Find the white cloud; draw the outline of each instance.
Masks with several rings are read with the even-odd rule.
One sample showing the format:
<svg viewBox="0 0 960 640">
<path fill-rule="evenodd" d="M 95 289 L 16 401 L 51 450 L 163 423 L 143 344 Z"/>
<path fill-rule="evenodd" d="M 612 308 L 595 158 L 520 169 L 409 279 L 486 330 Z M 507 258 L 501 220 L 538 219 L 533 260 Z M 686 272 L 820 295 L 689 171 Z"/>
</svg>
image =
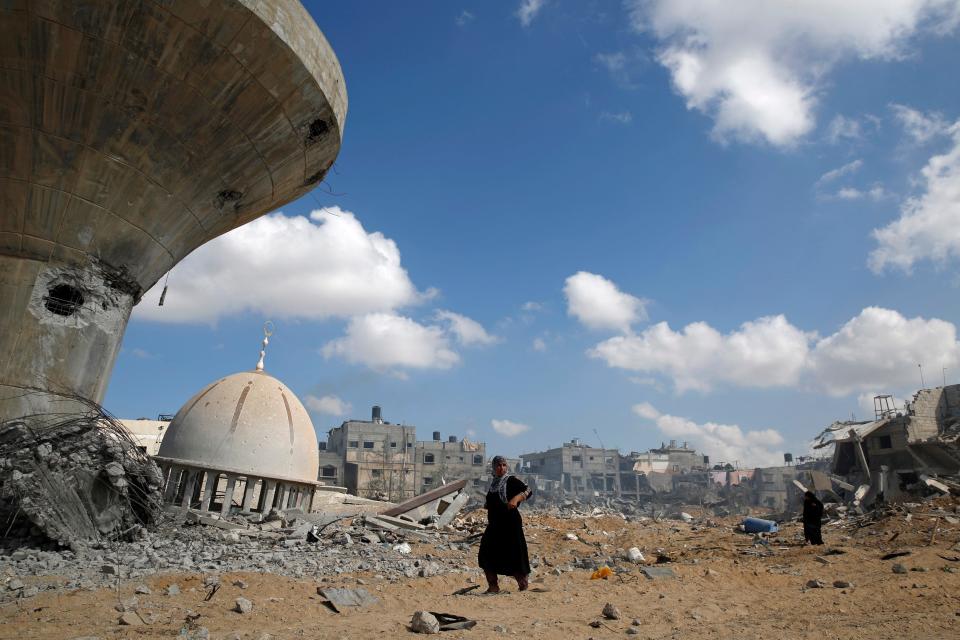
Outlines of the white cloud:
<svg viewBox="0 0 960 640">
<path fill-rule="evenodd" d="M 863 127 L 858 119 L 850 118 L 838 113 L 831 121 L 827 127 L 827 140 L 833 145 L 845 140 L 854 142 L 863 139 Z"/>
<path fill-rule="evenodd" d="M 952 148 L 945 153 L 931 157 L 921 172 L 924 191 L 919 195 L 908 199 L 902 204 L 900 217 L 883 228 L 875 229 L 872 234 L 878 245 L 870 254 L 868 264 L 877 273 L 891 266 L 909 273 L 916 262 L 928 260 L 941 264 L 960 256 L 960 121 L 949 129 L 952 139 Z"/>
<path fill-rule="evenodd" d="M 418 292 L 401 264 L 400 252 L 395 242 L 377 232 L 368 233 L 352 213 L 331 207 L 328 212 L 314 211 L 309 217 L 274 214 L 259 218 L 203 245 L 177 265 L 171 273 L 168 292 L 163 308 L 157 305 L 163 281 L 153 287 L 134 310 L 134 317 L 155 321 L 181 323 L 214 323 L 221 317 L 248 311 L 275 318 L 300 318 L 319 319 L 390 310 L 421 302 L 435 292 Z"/>
<path fill-rule="evenodd" d="M 378 371 L 390 371 L 397 368 L 428 369 L 449 369 L 460 361 L 459 355 L 450 348 L 448 339 L 440 327 L 422 325 L 409 318 L 387 313 L 373 313 L 351 318 L 344 336 L 328 343 L 322 349 L 322 353 L 326 358 L 339 357 L 353 364 L 361 364 Z"/>
<path fill-rule="evenodd" d="M 620 291 L 614 283 L 599 275 L 581 271 L 566 279 L 564 290 L 568 305 L 568 314 L 576 318 L 585 326 L 596 329 L 613 329 L 627 332 L 633 323 L 647 318 L 645 307 L 646 301 Z"/>
<path fill-rule="evenodd" d="M 509 438 L 517 436 L 531 429 L 530 426 L 508 420 L 502 420 L 492 419 L 491 424 L 492 428 L 499 434 Z"/>
<path fill-rule="evenodd" d="M 542 303 L 537 302 L 533 301 L 527 301 L 521 306 L 521 310 L 527 312 L 533 312 L 542 311 L 543 307 Z"/>
<path fill-rule="evenodd" d="M 619 87 L 630 90 L 638 87 L 637 76 L 649 66 L 649 60 L 641 49 L 633 49 L 628 51 L 617 51 L 609 53 L 596 53 L 593 58 L 594 62 L 605 70 Z"/>
<path fill-rule="evenodd" d="M 154 356 L 149 352 L 141 348 L 131 348 L 131 354 L 137 358 L 142 359 L 150 359 Z"/>
<path fill-rule="evenodd" d="M 832 395 L 841 396 L 856 392 L 883 389 L 890 391 L 919 387 L 918 363 L 930 371 L 940 372 L 941 367 L 954 368 L 960 360 L 960 346 L 957 342 L 955 325 L 940 319 L 906 318 L 896 311 L 875 307 L 868 307 L 833 334 L 819 341 L 811 354 L 810 373 L 818 385 Z"/>
<path fill-rule="evenodd" d="M 689 390 L 708 391 L 720 383 L 751 387 L 771 387 L 796 384 L 806 363 L 809 336 L 789 323 L 784 316 L 780 315 L 744 323 L 739 330 L 724 335 L 703 322 L 692 323 L 676 333 L 663 321 L 638 334 L 614 337 L 599 344 L 587 353 L 592 357 L 602 359 L 610 366 L 635 371 L 665 374 L 672 378 L 678 392 Z"/>
<path fill-rule="evenodd" d="M 952 369 L 960 363 L 960 349 L 954 324 L 939 319 L 907 318 L 896 311 L 869 306 L 830 336 L 819 338 L 815 332 L 805 332 L 792 325 L 782 315 L 763 318 L 745 323 L 737 330 L 725 335 L 703 322 L 689 324 L 680 332 L 675 332 L 665 323 L 659 323 L 636 335 L 618 336 L 602 342 L 588 352 L 589 356 L 603 360 L 611 367 L 669 377 L 678 393 L 689 390 L 708 391 L 719 385 L 757 388 L 780 387 L 808 388 L 836 396 L 879 389 L 894 391 L 908 390 L 919 386 L 917 363 L 937 373 L 943 366 Z"/>
<path fill-rule="evenodd" d="M 499 338 L 488 333 L 481 324 L 465 316 L 446 310 L 438 310 L 435 315 L 436 319 L 448 323 L 451 331 L 459 343 L 465 346 L 482 345 L 490 345 L 498 342 Z"/>
<path fill-rule="evenodd" d="M 634 405 L 633 410 L 640 417 L 654 422 L 661 432 L 673 439 L 683 439 L 693 444 L 698 451 L 710 456 L 714 462 L 739 462 L 741 467 L 770 466 L 782 464 L 782 450 L 776 448 L 783 444 L 783 437 L 775 429 L 768 429 L 745 431 L 738 425 L 727 425 L 710 422 L 699 424 L 685 418 L 660 413 L 649 402 Z"/>
<path fill-rule="evenodd" d="M 474 14 L 464 9 L 455 19 L 456 26 L 464 27 L 475 19 Z"/>
<path fill-rule="evenodd" d="M 522 0 L 516 14 L 522 25 L 522 26 L 527 27 L 529 26 L 546 3 L 546 0 Z"/>
<path fill-rule="evenodd" d="M 861 169 L 864 162 L 860 159 L 856 159 L 838 168 L 826 172 L 817 180 L 816 185 L 821 186 L 837 180 L 839 178 L 855 173 Z"/>
<path fill-rule="evenodd" d="M 347 415 L 352 409 L 352 405 L 348 402 L 344 401 L 335 395 L 325 395 L 320 397 L 310 394 L 305 397 L 304 404 L 308 409 L 317 413 L 338 416 Z"/>
<path fill-rule="evenodd" d="M 533 350 L 539 352 L 543 352 L 547 351 L 547 344 L 542 338 L 538 337 L 533 340 L 532 345 Z"/>
<path fill-rule="evenodd" d="M 910 107 L 898 104 L 891 104 L 890 107 L 897 119 L 913 142 L 923 144 L 937 137 L 947 134 L 950 128 L 950 123 L 938 112 L 924 113 Z"/>
<path fill-rule="evenodd" d="M 706 113 L 715 119 L 714 136 L 719 140 L 765 141 L 776 146 L 791 146 L 815 127 L 816 95 L 824 77 L 834 65 L 846 59 L 892 59 L 902 56 L 911 37 L 926 27 L 942 35 L 955 27 L 960 10 L 956 0 L 849 0 L 839 3 L 828 0 L 804 0 L 788 3 L 753 0 L 720 3 L 713 0 L 628 0 L 635 29 L 652 33 L 661 43 L 658 61 L 670 71 L 675 89 L 685 98 L 688 108 Z"/>
<path fill-rule="evenodd" d="M 601 120 L 618 124 L 622 124 L 624 125 L 632 123 L 633 119 L 632 113 L 628 111 L 616 112 L 611 112 L 603 111 L 599 116 Z"/>
<path fill-rule="evenodd" d="M 894 196 L 880 183 L 876 183 L 866 190 L 853 187 L 845 187 L 841 188 L 835 193 L 829 196 L 822 196 L 826 199 L 833 199 L 851 201 L 867 199 L 877 202 Z"/>
</svg>

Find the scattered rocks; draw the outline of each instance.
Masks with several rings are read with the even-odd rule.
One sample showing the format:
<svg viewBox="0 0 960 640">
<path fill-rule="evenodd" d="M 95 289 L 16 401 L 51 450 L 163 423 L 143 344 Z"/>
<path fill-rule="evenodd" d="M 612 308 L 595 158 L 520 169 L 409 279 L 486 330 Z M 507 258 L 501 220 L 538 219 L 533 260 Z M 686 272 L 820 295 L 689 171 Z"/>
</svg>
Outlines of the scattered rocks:
<svg viewBox="0 0 960 640">
<path fill-rule="evenodd" d="M 152 593 L 151 589 L 147 586 L 143 584 L 139 584 L 135 589 L 135 594 L 147 595 L 151 595 Z"/>
<path fill-rule="evenodd" d="M 241 614 L 247 614 L 251 612 L 253 607 L 253 603 L 249 600 L 242 597 L 238 597 L 235 602 L 234 612 L 235 611 Z"/>
<path fill-rule="evenodd" d="M 137 613 L 132 611 L 122 613 L 118 621 L 118 624 L 124 626 L 140 626 L 144 624 L 143 621 Z"/>
<path fill-rule="evenodd" d="M 614 604 L 610 603 L 606 603 L 603 608 L 602 614 L 605 618 L 613 620 L 619 620 L 621 617 L 621 613 L 619 609 Z"/>
<path fill-rule="evenodd" d="M 854 586 L 851 582 L 843 580 L 835 580 L 833 583 L 833 587 L 841 589 L 851 588 Z"/>
<path fill-rule="evenodd" d="M 432 634 L 440 633 L 440 624 L 436 617 L 429 612 L 425 611 L 416 611 L 413 615 L 410 624 L 411 630 L 417 633 Z"/>
<path fill-rule="evenodd" d="M 181 592 L 180 588 L 178 584 L 172 583 L 166 587 L 165 592 L 167 596 L 179 595 Z"/>
<path fill-rule="evenodd" d="M 898 574 L 907 574 L 908 572 L 907 568 L 902 564 L 897 563 L 892 566 L 893 573 Z"/>
<path fill-rule="evenodd" d="M 825 583 L 817 579 L 811 579 L 806 583 L 806 587 L 811 589 L 816 588 L 821 588 L 825 587 Z"/>
<path fill-rule="evenodd" d="M 630 547 L 626 552 L 625 556 L 629 561 L 637 563 L 638 562 L 644 562 L 645 559 L 641 551 L 636 547 Z"/>
</svg>

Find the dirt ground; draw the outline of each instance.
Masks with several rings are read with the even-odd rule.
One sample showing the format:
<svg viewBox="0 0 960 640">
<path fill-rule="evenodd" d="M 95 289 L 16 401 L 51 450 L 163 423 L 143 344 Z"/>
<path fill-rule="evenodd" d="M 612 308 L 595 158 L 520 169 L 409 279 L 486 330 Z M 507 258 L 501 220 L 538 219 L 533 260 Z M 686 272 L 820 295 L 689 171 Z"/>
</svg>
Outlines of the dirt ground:
<svg viewBox="0 0 960 640">
<path fill-rule="evenodd" d="M 526 513 L 525 526 L 531 556 L 541 560 L 528 592 L 518 592 L 512 580 L 503 579 L 508 592 L 495 596 L 451 595 L 455 590 L 483 580 L 479 573 L 389 581 L 373 573 L 296 580 L 265 573 L 222 574 L 222 586 L 209 601 L 200 574 L 160 574 L 145 581 L 153 595 L 139 595 L 138 614 L 150 624 L 120 627 L 117 603 L 131 597 L 141 580 L 98 591 L 48 592 L 0 608 L 0 638 L 173 638 L 201 626 L 209 630 L 209 638 L 332 638 L 417 637 L 406 628 L 414 611 L 421 609 L 462 615 L 479 622 L 472 630 L 441 632 L 441 638 L 477 640 L 510 636 L 531 639 L 624 637 L 633 626 L 639 638 L 726 638 L 757 637 L 890 639 L 960 638 L 960 525 L 916 512 L 908 519 L 902 513 L 866 527 L 824 525 L 825 547 L 801 546 L 799 524 L 789 523 L 765 545 L 755 545 L 753 537 L 733 531 L 738 518 L 714 519 L 709 525 L 674 521 L 627 522 L 612 516 L 565 519 Z M 640 547 L 649 563 L 660 553 L 669 557 L 676 578 L 646 579 L 636 565 L 606 580 L 591 580 L 588 568 L 553 575 L 554 567 L 567 567 L 578 558 L 615 555 L 632 546 Z M 324 578 L 323 586 L 363 587 L 381 600 L 377 605 L 336 614 L 325 605 L 316 588 Z M 414 544 L 414 554 L 462 555 L 465 567 L 475 568 L 475 544 L 469 553 L 434 550 L 430 544 Z M 603 620 L 600 612 L 609 601 L 623 612 L 620 620 Z M 232 611 L 237 596 L 252 600 L 253 610 L 245 615 Z M 909 555 L 885 561 L 880 556 L 893 551 L 910 551 Z M 182 588 L 178 595 L 165 595 L 165 587 L 174 582 Z M 825 587 L 807 588 L 808 581 L 819 579 Z M 900 575 L 891 569 L 898 562 L 908 570 Z M 833 587 L 834 581 L 850 581 L 850 588 Z M 238 579 L 247 583 L 244 589 L 232 584 Z M 953 512 L 954 502 L 941 505 Z M 567 540 L 570 531 L 580 539 Z M 588 624 L 601 619 L 599 628 Z"/>
</svg>

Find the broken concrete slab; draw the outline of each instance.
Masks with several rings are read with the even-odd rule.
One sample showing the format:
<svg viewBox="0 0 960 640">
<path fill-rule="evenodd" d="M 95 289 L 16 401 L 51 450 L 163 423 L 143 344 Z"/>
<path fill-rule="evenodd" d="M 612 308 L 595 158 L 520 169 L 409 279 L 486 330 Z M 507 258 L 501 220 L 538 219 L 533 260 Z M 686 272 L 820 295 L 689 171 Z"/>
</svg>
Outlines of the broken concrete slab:
<svg viewBox="0 0 960 640">
<path fill-rule="evenodd" d="M 354 607 L 361 608 L 371 606 L 379 603 L 379 599 L 371 595 L 366 589 L 360 588 L 352 589 L 330 588 L 318 587 L 317 593 L 323 597 L 329 602 L 329 606 L 339 613 L 343 608 Z"/>
<path fill-rule="evenodd" d="M 463 479 L 452 483 L 445 484 L 433 490 L 420 495 L 381 512 L 381 515 L 392 516 L 398 516 L 413 510 L 428 503 L 460 490 L 466 486 L 467 479 Z"/>
<path fill-rule="evenodd" d="M 651 566 L 647 567 L 643 567 L 641 571 L 645 577 L 652 580 L 660 578 L 672 578 L 676 577 L 672 569 L 668 567 Z"/>
<path fill-rule="evenodd" d="M 440 514 L 439 518 L 436 523 L 437 527 L 444 527 L 451 523 L 452 521 L 468 503 L 470 496 L 461 491 L 454 499 Z"/>
</svg>

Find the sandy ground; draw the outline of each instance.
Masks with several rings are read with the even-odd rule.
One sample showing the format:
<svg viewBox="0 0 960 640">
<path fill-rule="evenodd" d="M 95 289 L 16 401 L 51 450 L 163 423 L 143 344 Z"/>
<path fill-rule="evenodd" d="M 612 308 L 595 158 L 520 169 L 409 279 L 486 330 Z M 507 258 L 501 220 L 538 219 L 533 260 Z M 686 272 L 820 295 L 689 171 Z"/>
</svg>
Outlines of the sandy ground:
<svg viewBox="0 0 960 640">
<path fill-rule="evenodd" d="M 197 613 L 193 626 L 208 628 L 211 638 L 332 638 L 417 637 L 406 628 L 413 612 L 420 609 L 457 614 L 479 621 L 472 630 L 440 633 L 441 638 L 482 639 L 509 636 L 533 639 L 625 637 L 635 618 L 639 638 L 898 638 L 960 638 L 960 526 L 915 513 L 908 521 L 902 514 L 865 528 L 824 526 L 825 548 L 799 545 L 800 525 L 790 523 L 769 543 L 770 557 L 755 557 L 752 537 L 732 531 L 737 519 L 714 519 L 714 527 L 671 521 L 626 523 L 618 517 L 563 519 L 527 513 L 524 520 L 531 554 L 542 560 L 529 592 L 517 592 L 514 581 L 504 579 L 508 592 L 496 596 L 450 595 L 456 590 L 482 580 L 478 573 L 388 581 L 373 573 L 297 580 L 259 573 L 222 574 L 222 587 L 208 602 L 200 574 L 162 574 L 145 581 L 154 593 L 139 596 L 138 614 L 151 622 L 142 626 L 118 626 L 117 603 L 134 595 L 135 582 L 121 582 L 116 589 L 62 593 L 48 592 L 0 608 L 0 638 L 176 638 Z M 637 567 L 606 580 L 590 580 L 590 570 L 577 569 L 554 576 L 552 567 L 567 566 L 576 558 L 616 554 L 632 545 L 641 548 L 649 561 L 661 548 L 677 578 L 646 579 Z M 334 613 L 316 592 L 322 578 L 325 586 L 364 587 L 381 601 L 366 609 Z M 599 628 L 590 627 L 608 601 L 624 614 L 621 620 L 604 620 Z M 231 611 L 239 595 L 254 602 L 248 615 Z M 461 553 L 436 551 L 430 544 L 415 544 L 415 553 L 439 556 Z M 893 550 L 909 550 L 911 555 L 886 561 L 880 556 Z M 470 553 L 462 553 L 465 567 L 475 567 L 475 545 Z M 164 588 L 174 582 L 183 589 L 179 595 L 164 595 Z M 806 588 L 808 580 L 821 579 L 825 588 Z M 834 580 L 850 581 L 852 588 L 834 588 Z M 894 574 L 892 565 L 900 562 L 909 572 Z M 236 579 L 247 582 L 245 590 L 232 584 Z M 576 533 L 580 540 L 566 540 L 567 532 Z M 830 548 L 844 553 L 822 556 Z M 953 502 L 942 503 L 953 512 Z"/>
</svg>

